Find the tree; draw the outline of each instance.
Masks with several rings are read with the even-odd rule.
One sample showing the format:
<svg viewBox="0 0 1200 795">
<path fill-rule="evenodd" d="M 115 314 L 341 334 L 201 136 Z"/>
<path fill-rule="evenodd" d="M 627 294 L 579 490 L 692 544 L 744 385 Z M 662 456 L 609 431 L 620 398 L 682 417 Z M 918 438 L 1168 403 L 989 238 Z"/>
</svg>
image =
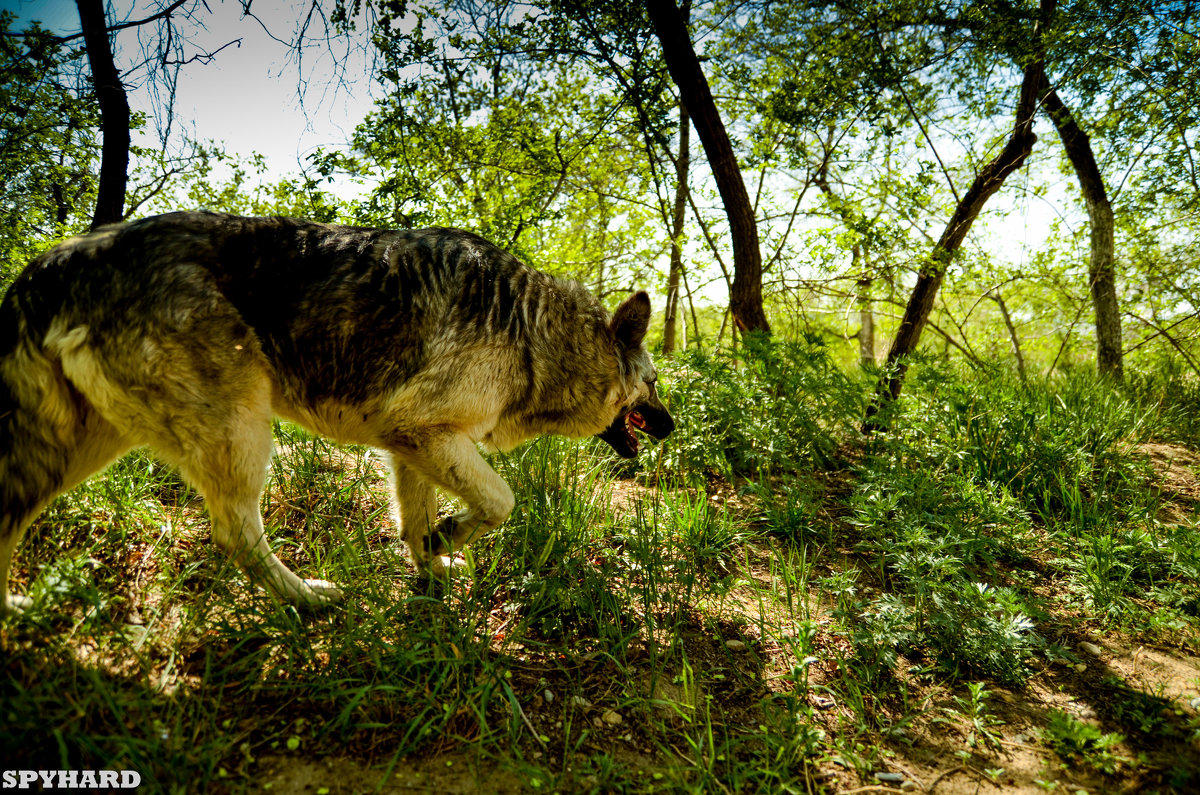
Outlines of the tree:
<svg viewBox="0 0 1200 795">
<path fill-rule="evenodd" d="M 645 0 L 645 6 L 661 44 L 668 68 L 703 146 L 728 217 L 734 257 L 734 274 L 730 299 L 731 311 L 739 330 L 771 333 L 763 307 L 762 292 L 762 262 L 756 219 L 735 154 L 690 38 L 684 18 L 672 0 Z"/>
<path fill-rule="evenodd" d="M 879 430 L 882 426 L 876 417 L 881 407 L 899 397 L 907 367 L 907 359 L 915 351 L 950 262 L 963 243 L 969 230 L 990 197 L 1001 187 L 1008 176 L 1020 167 L 1031 151 L 1036 140 L 1033 125 L 1039 95 L 1044 82 L 1044 60 L 1036 56 L 1025 66 L 1017 100 L 1013 130 L 1006 144 L 999 154 L 982 167 L 967 192 L 962 196 L 933 251 L 922 267 L 887 357 L 887 369 L 877 388 L 874 402 L 869 405 L 863 431 Z M 1041 0 L 1041 21 L 1034 26 L 1032 35 L 1035 40 L 1054 13 L 1055 0 Z"/>
<path fill-rule="evenodd" d="M 128 172 L 130 143 L 130 109 L 126 93 L 113 59 L 104 9 L 103 0 L 76 0 L 92 76 L 94 92 L 100 113 L 100 125 L 103 144 L 95 211 L 91 225 L 93 229 L 105 224 L 114 223 L 123 219 Z"/>
<path fill-rule="evenodd" d="M 1044 76 L 1040 93 L 1044 111 L 1051 119 L 1062 141 L 1065 152 L 1076 173 L 1088 214 L 1090 231 L 1089 288 L 1092 298 L 1095 318 L 1098 371 L 1118 381 L 1122 378 L 1123 364 L 1120 305 L 1117 298 L 1115 261 L 1114 214 L 1088 135 L 1081 129 L 1074 116 Z"/>
<path fill-rule="evenodd" d="M 682 257 L 682 245 L 683 229 L 689 196 L 688 173 L 690 158 L 690 122 L 686 107 L 680 104 L 679 147 L 676 159 L 676 190 L 672 216 L 670 259 L 664 315 L 662 350 L 665 355 L 673 353 L 676 346 L 676 330 L 680 285 L 683 268 Z"/>
</svg>

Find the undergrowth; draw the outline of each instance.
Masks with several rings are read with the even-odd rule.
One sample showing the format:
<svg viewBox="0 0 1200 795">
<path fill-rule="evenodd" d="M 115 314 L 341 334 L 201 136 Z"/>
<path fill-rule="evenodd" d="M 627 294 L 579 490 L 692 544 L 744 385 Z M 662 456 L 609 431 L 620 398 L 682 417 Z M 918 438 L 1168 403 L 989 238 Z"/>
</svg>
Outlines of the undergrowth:
<svg viewBox="0 0 1200 795">
<path fill-rule="evenodd" d="M 342 583 L 349 597 L 344 609 L 302 616 L 255 590 L 211 548 L 202 501 L 170 471 L 140 452 L 58 501 L 38 521 L 18 554 L 15 583 L 37 601 L 27 616 L 1 622 L 0 741 L 8 768 L 132 768 L 155 791 L 257 791 L 270 766 L 291 759 L 349 757 L 371 771 L 368 785 L 329 780 L 329 792 L 379 787 L 420 760 L 470 752 L 483 790 L 552 792 L 812 792 L 868 783 L 934 727 L 961 727 L 963 768 L 1002 781 L 1006 694 L 1028 692 L 1084 665 L 1077 641 L 1106 633 L 1193 652 L 1200 619 L 1200 537 L 1195 503 L 1169 502 L 1139 446 L 1150 440 L 1197 446 L 1198 391 L 1179 377 L 1133 373 L 1121 389 L 1080 373 L 1021 383 L 1005 372 L 966 372 L 932 359 L 915 363 L 886 433 L 858 434 L 874 375 L 843 373 L 819 344 L 754 342 L 736 356 L 688 354 L 661 365 L 662 392 L 678 422 L 677 433 L 632 464 L 614 462 L 599 443 L 544 438 L 491 461 L 517 495 L 517 508 L 503 527 L 469 549 L 469 574 L 445 586 L 415 578 L 387 517 L 383 469 L 372 451 L 338 447 L 282 424 L 263 508 L 276 551 L 294 569 Z M 1046 751 L 1045 782 L 1166 792 L 1194 785 L 1200 722 L 1175 694 L 1145 691 L 1111 673 L 1093 687 L 1108 698 L 1099 723 L 1048 707 L 1026 741 Z"/>
</svg>

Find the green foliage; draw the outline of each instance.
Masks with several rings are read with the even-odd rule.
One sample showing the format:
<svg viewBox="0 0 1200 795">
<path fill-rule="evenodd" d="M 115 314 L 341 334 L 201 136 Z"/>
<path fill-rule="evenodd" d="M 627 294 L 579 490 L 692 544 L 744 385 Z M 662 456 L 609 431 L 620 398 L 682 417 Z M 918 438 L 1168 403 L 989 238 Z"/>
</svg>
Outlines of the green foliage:
<svg viewBox="0 0 1200 795">
<path fill-rule="evenodd" d="M 165 212 L 183 208 L 198 209 L 252 216 L 281 215 L 327 222 L 340 222 L 348 210 L 338 199 L 323 189 L 315 177 L 304 175 L 271 181 L 265 156 L 255 153 L 242 157 L 231 155 L 217 144 L 195 145 L 186 171 L 175 176 L 170 182 L 170 189 L 148 198 L 143 209 L 149 212 Z"/>
<path fill-rule="evenodd" d="M 0 12 L 0 128 L 0 285 L 6 285 L 32 255 L 39 252 L 45 241 L 82 228 L 90 219 L 95 192 L 95 172 L 98 168 L 99 142 L 94 133 L 99 115 L 69 67 L 77 53 L 63 50 L 50 32 L 36 26 L 27 30 L 24 37 L 12 35 L 13 13 L 5 9 Z"/>
<path fill-rule="evenodd" d="M 373 453 L 329 444 L 285 423 L 276 428 L 278 454 L 262 505 L 275 550 L 291 567 L 344 584 L 350 601 L 336 612 L 300 616 L 252 588 L 210 545 L 202 503 L 167 469 L 139 453 L 54 504 L 18 555 L 17 583 L 40 600 L 26 620 L 0 622 L 0 638 L 10 661 L 0 688 L 8 721 L 5 738 L 33 767 L 132 765 L 155 787 L 181 779 L 238 791 L 263 783 L 261 759 L 359 758 L 386 744 L 399 766 L 445 752 L 481 755 L 481 788 L 496 769 L 545 791 L 800 791 L 814 769 L 834 758 L 867 778 L 932 720 L 964 728 L 965 753 L 986 756 L 1010 738 L 995 685 L 1019 688 L 1033 670 L 1054 677 L 1064 653 L 1043 639 L 1071 621 L 1194 639 L 1196 578 L 1200 549 L 1193 527 L 1156 524 L 1145 485 L 1139 497 L 1129 442 L 1161 421 L 1162 396 L 1147 381 L 1133 397 L 1098 382 L 1089 390 L 1066 379 L 1019 388 L 994 374 L 965 373 L 933 362 L 920 363 L 892 435 L 848 439 L 836 422 L 869 386 L 825 375 L 819 346 L 770 346 L 734 367 L 688 356 L 662 370 L 682 432 L 691 418 L 679 409 L 717 405 L 702 393 L 755 392 L 761 405 L 787 411 L 781 389 L 822 389 L 829 402 L 808 401 L 805 431 L 748 482 L 727 463 L 763 449 L 758 436 L 726 437 L 727 481 L 712 481 L 719 468 L 687 469 L 670 439 L 654 448 L 664 461 L 630 479 L 614 479 L 610 454 L 600 447 L 548 437 L 491 459 L 518 499 L 510 521 L 467 549 L 469 576 L 440 586 L 415 578 L 385 518 L 384 473 Z M 1105 680 L 1098 687 L 1098 711 L 1137 744 L 1190 742 L 1195 721 L 1160 697 Z M 1123 772 L 1121 738 L 1061 713 L 1049 713 L 1042 730 L 1047 746 L 1088 776 Z M 1039 455 L 1070 465 L 1088 491 L 1126 489 L 1124 503 L 1087 511 L 1045 499 L 1052 477 Z M 990 446 L 1018 443 L 1022 437 L 1029 471 L 1002 468 Z M 930 716 L 927 685 L 966 687 Z M 814 449 L 821 440 L 846 445 L 813 472 Z M 1187 759 L 1153 768 L 1187 783 Z M 627 736 L 636 737 L 642 761 L 616 757 Z M 684 380 L 700 362 L 719 378 Z M 1065 411 L 1091 399 L 1087 422 Z M 1021 417 L 1020 435 L 992 413 Z"/>
<path fill-rule="evenodd" d="M 690 351 L 662 366 L 665 399 L 673 412 L 682 419 L 670 441 L 656 449 L 659 462 L 670 471 L 702 471 L 759 478 L 770 473 L 823 466 L 829 462 L 842 436 L 861 418 L 862 390 L 831 361 L 826 348 L 817 342 L 794 343 L 751 337 L 737 354 L 720 352 L 711 356 Z"/>
<path fill-rule="evenodd" d="M 612 588 L 612 579 L 622 557 L 622 551 L 596 536 L 595 530 L 609 521 L 603 508 L 604 488 L 598 466 L 586 462 L 577 446 L 569 450 L 562 440 L 546 439 L 504 457 L 501 470 L 514 488 L 518 506 L 507 523 L 506 543 L 493 549 L 499 557 L 492 567 L 513 559 L 522 562 L 504 581 L 511 603 L 505 608 L 519 623 L 544 637 L 557 638 L 584 635 L 618 643 L 635 631 L 639 623 L 630 610 L 630 597 L 624 590 Z"/>
<path fill-rule="evenodd" d="M 1062 759 L 1073 762 L 1083 762 L 1096 769 L 1109 774 L 1113 774 L 1124 760 L 1114 749 L 1125 739 L 1121 735 L 1114 733 L 1105 733 L 1097 726 L 1080 720 L 1061 710 L 1051 710 L 1043 734 L 1046 742 Z"/>
<path fill-rule="evenodd" d="M 661 245 L 662 235 L 652 227 L 656 214 L 644 197 L 653 191 L 654 174 L 643 153 L 642 133 L 625 102 L 591 71 L 580 68 L 574 56 L 561 53 L 551 31 L 555 29 L 536 9 L 470 2 L 450 10 L 413 3 L 407 9 L 409 23 L 403 31 L 379 29 L 374 39 L 383 63 L 381 77 L 389 93 L 356 129 L 349 152 L 327 152 L 316 159 L 320 173 L 344 175 L 371 183 L 370 193 L 355 210 L 356 222 L 377 225 L 464 227 L 487 237 L 540 268 L 595 282 L 602 294 L 634 274 L 636 284 L 649 278 L 643 264 Z"/>
<path fill-rule="evenodd" d="M 1140 458 L 1131 454 L 1134 445 L 1148 438 L 1158 424 L 1154 410 L 1087 374 L 1070 375 L 1054 380 L 1032 380 L 1024 386 L 996 372 L 962 379 L 932 362 L 910 377 L 911 401 L 905 407 L 906 416 L 896 434 L 879 439 L 880 448 L 904 466 L 926 466 L 930 472 L 951 472 L 982 488 L 1012 497 L 1021 508 L 1048 524 L 1062 524 L 1078 534 L 1104 524 L 1106 516 L 1135 519 L 1154 503 L 1142 486 L 1148 471 Z"/>
</svg>

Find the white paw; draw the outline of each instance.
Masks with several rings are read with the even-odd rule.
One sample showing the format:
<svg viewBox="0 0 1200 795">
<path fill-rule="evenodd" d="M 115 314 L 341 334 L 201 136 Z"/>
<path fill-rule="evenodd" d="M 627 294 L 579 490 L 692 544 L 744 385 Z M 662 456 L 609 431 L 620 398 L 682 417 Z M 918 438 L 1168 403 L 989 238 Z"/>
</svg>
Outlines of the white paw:
<svg viewBox="0 0 1200 795">
<path fill-rule="evenodd" d="M 467 566 L 466 560 L 461 556 L 438 555 L 432 558 L 429 564 L 429 570 L 432 575 L 437 578 L 444 579 L 448 578 L 457 572 L 461 572 L 465 570 Z"/>
<path fill-rule="evenodd" d="M 325 607 L 341 604 L 344 600 L 344 594 L 337 586 L 328 581 L 316 579 L 302 579 L 302 589 L 295 596 L 295 603 L 300 607 L 310 608 Z"/>
<path fill-rule="evenodd" d="M 26 610 L 32 607 L 33 603 L 32 599 L 26 596 L 11 594 L 5 594 L 2 602 L 0 602 L 0 616 L 5 615 L 20 615 Z"/>
</svg>

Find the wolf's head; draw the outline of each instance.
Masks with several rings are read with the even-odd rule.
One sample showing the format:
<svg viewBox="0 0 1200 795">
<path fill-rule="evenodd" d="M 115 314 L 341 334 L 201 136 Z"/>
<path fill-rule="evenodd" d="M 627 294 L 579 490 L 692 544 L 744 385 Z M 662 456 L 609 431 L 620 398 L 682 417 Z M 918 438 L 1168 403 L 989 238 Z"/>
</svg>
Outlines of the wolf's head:
<svg viewBox="0 0 1200 795">
<path fill-rule="evenodd" d="M 635 429 L 657 439 L 665 438 L 674 428 L 674 420 L 659 399 L 656 389 L 657 372 L 643 343 L 651 313 L 650 299 L 645 292 L 638 292 L 625 301 L 615 312 L 611 322 L 611 327 L 621 359 L 624 378 L 622 390 L 617 396 L 619 410 L 616 417 L 607 429 L 596 435 L 611 446 L 618 455 L 627 458 L 635 458 L 639 449 Z"/>
</svg>

